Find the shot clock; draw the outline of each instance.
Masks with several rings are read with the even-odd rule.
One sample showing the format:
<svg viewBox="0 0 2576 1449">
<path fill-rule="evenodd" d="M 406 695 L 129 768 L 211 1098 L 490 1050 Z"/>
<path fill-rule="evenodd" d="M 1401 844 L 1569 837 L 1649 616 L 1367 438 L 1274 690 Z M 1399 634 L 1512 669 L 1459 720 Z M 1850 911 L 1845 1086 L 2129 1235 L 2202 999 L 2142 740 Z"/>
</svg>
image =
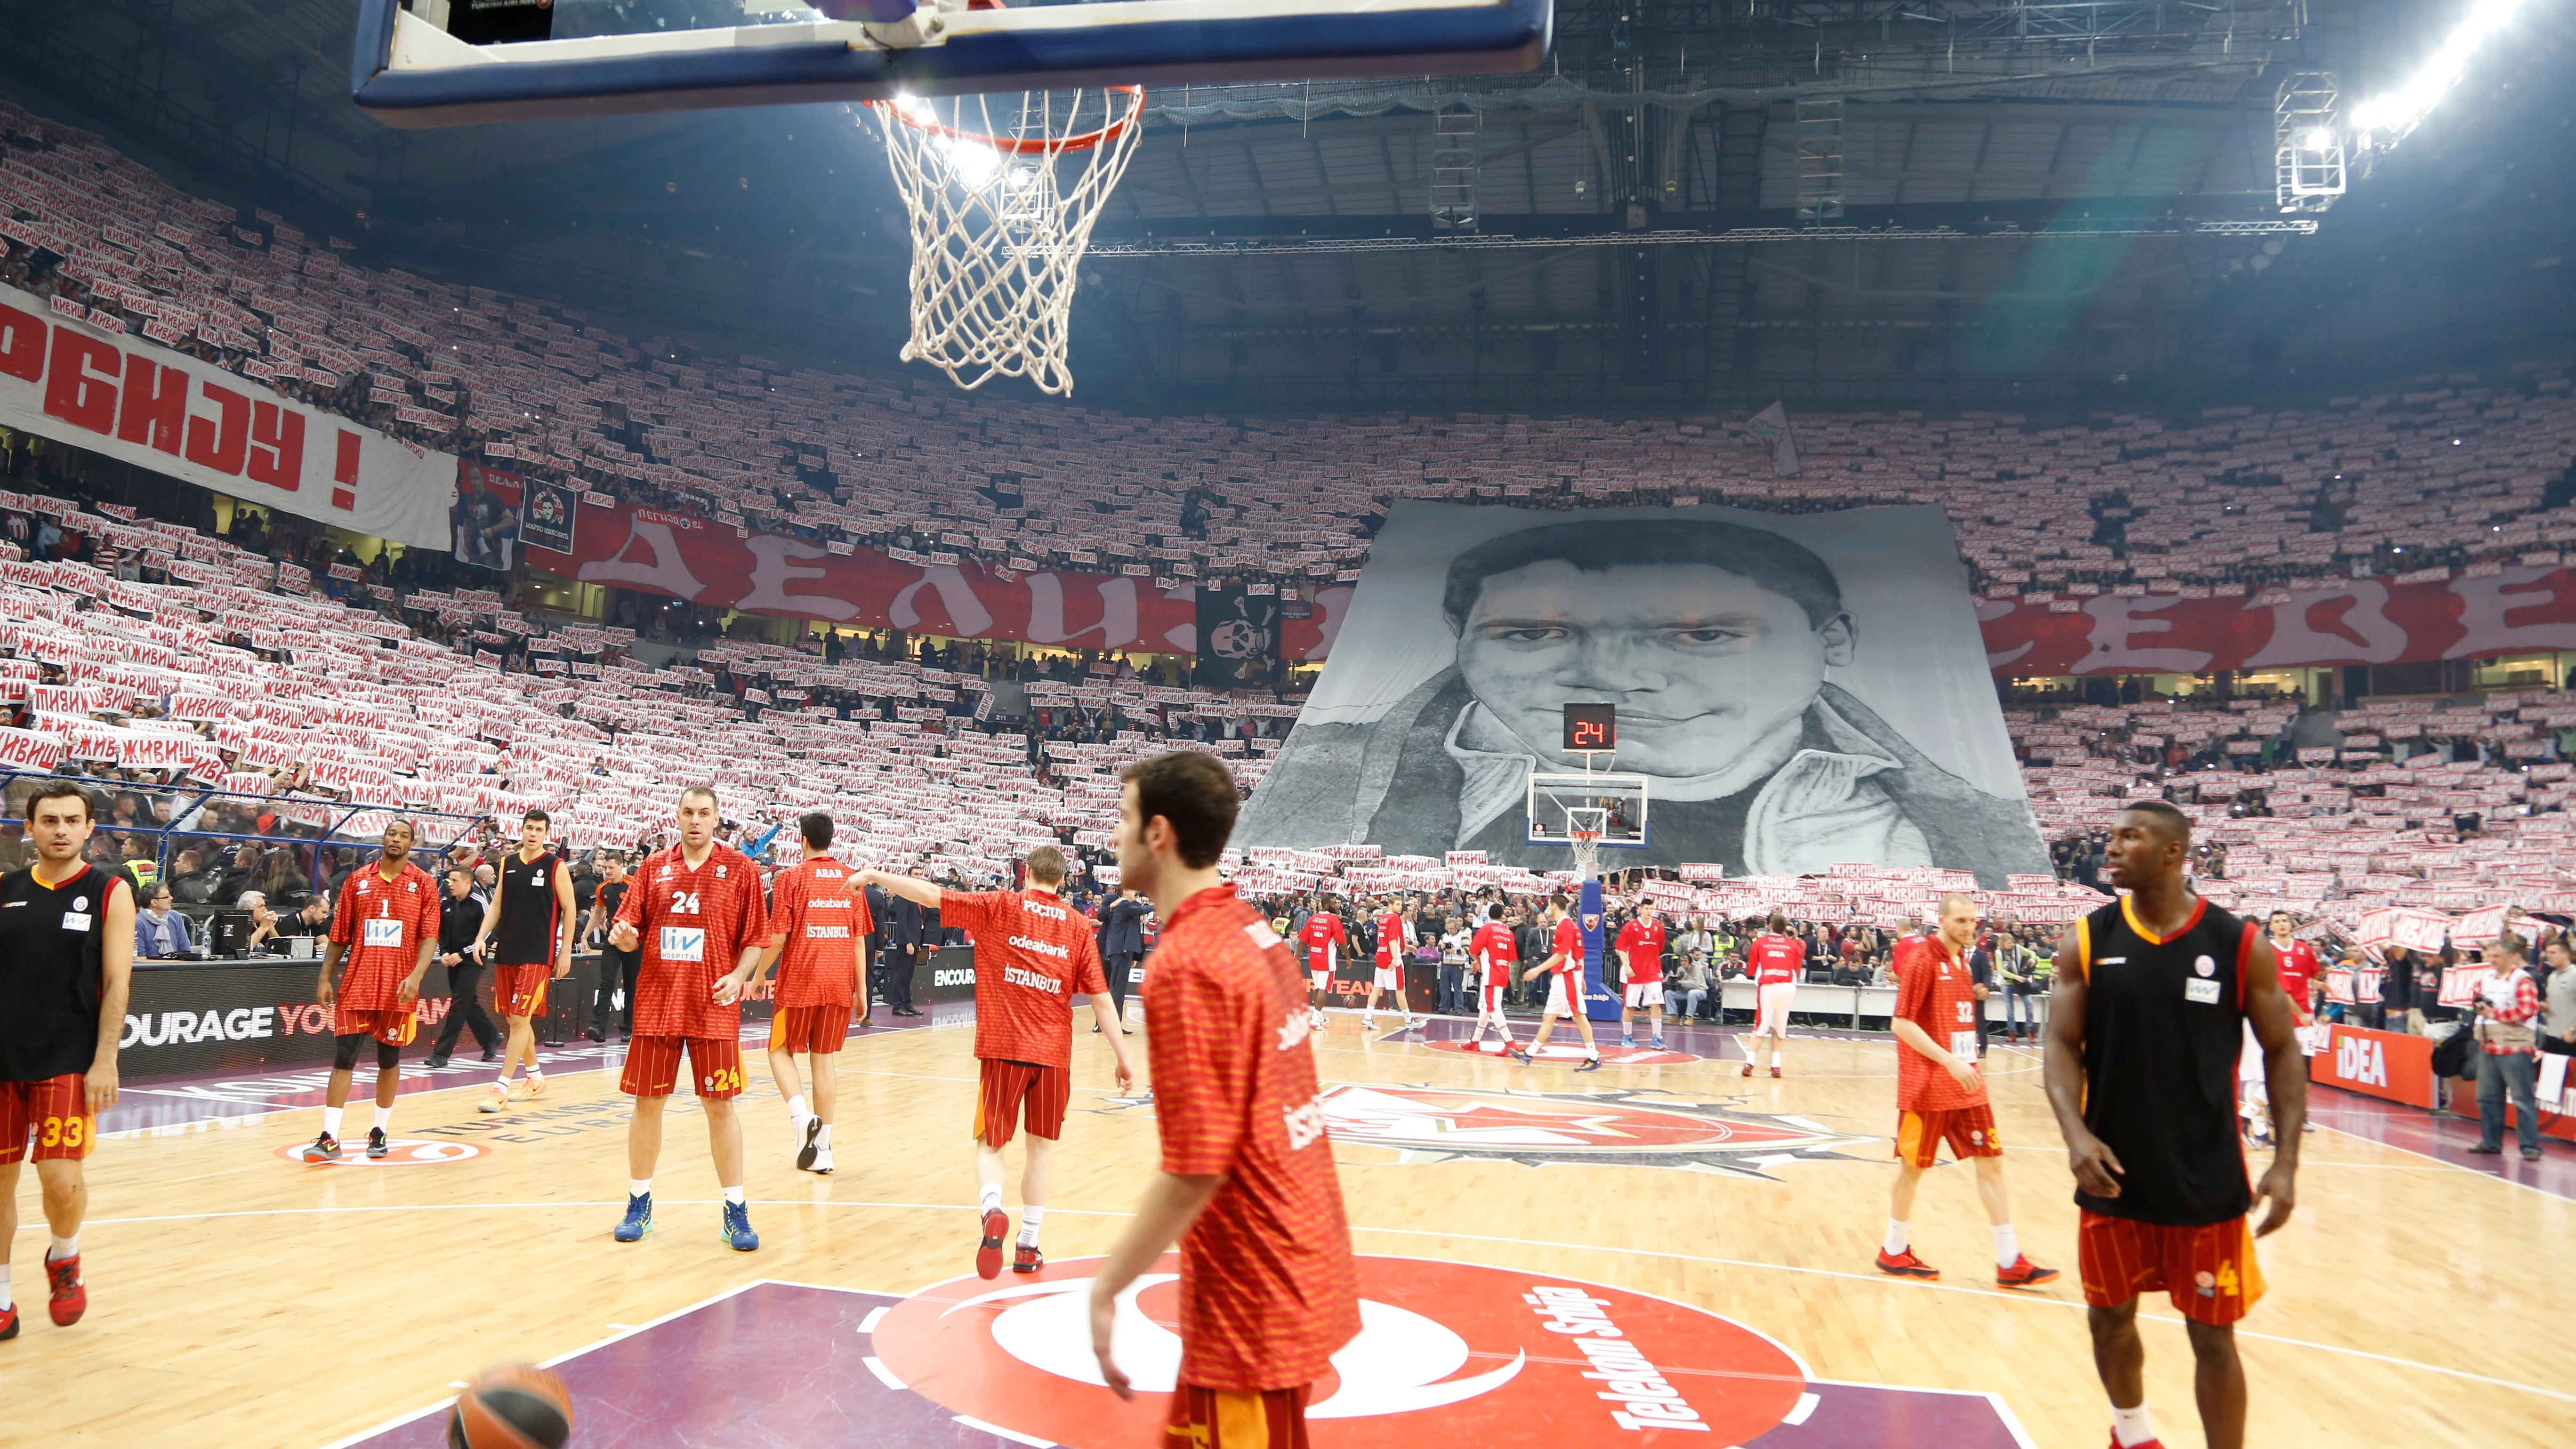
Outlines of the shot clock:
<svg viewBox="0 0 2576 1449">
<path fill-rule="evenodd" d="M 1563 706 L 1563 750 L 1567 753 L 1610 753 L 1616 749 L 1616 709 L 1614 704 L 1569 702 Z"/>
</svg>

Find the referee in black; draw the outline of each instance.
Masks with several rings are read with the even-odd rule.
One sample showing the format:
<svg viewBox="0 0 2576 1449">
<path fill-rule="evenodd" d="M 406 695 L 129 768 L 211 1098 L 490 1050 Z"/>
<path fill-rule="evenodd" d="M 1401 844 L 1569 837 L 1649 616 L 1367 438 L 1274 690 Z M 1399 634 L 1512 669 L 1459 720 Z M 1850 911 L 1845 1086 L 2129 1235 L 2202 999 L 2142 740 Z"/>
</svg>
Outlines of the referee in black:
<svg viewBox="0 0 2576 1449">
<path fill-rule="evenodd" d="M 588 1025 L 583 1035 L 593 1042 L 606 1042 L 610 1014 L 616 1014 L 621 1038 L 631 1036 L 633 996 L 640 965 L 640 949 L 620 951 L 608 938 L 608 923 L 613 921 L 630 886 L 623 858 L 606 856 L 602 864 L 602 879 L 596 891 L 587 929 L 601 942 L 601 964 L 591 1000 Z"/>
<path fill-rule="evenodd" d="M 473 896 L 473 873 L 459 865 L 447 871 L 436 960 L 447 968 L 452 993 L 450 1006 L 425 1064 L 433 1069 L 447 1064 L 464 1031 L 471 1028 L 485 1063 L 497 1060 L 498 1031 L 477 995 L 484 967 L 480 958 L 469 950 L 479 930 L 485 911 L 484 903 Z"/>
</svg>

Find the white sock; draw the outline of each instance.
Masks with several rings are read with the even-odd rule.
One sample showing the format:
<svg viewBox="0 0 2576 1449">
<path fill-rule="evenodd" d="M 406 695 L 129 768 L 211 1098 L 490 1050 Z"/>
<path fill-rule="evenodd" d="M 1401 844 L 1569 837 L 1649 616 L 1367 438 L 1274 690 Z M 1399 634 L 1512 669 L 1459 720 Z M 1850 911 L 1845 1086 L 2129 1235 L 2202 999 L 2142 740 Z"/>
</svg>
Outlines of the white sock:
<svg viewBox="0 0 2576 1449">
<path fill-rule="evenodd" d="M 1002 1202 L 1002 1188 L 997 1184 L 987 1184 L 980 1189 L 979 1200 L 981 1209 L 987 1211 L 1000 1209 Z"/>
<path fill-rule="evenodd" d="M 50 1241 L 44 1260 L 49 1262 L 77 1256 L 79 1252 L 77 1233 L 69 1238 L 49 1235 Z"/>
<path fill-rule="evenodd" d="M 792 1122 L 800 1122 L 810 1114 L 806 1097 L 800 1094 L 788 1098 L 787 1109 Z"/>
<path fill-rule="evenodd" d="M 1909 1223 L 1891 1218 L 1888 1223 L 1887 1231 L 1883 1244 L 1883 1251 L 1890 1257 L 1900 1256 L 1908 1250 L 1909 1238 Z"/>
<path fill-rule="evenodd" d="M 378 1106 L 373 1109 L 373 1118 L 372 1124 L 375 1130 L 383 1130 L 388 1129 L 393 1108 L 386 1106 Z"/>
<path fill-rule="evenodd" d="M 1021 1245 L 1034 1246 L 1039 1242 L 1041 1224 L 1045 1210 L 1042 1206 L 1024 1206 L 1022 1212 L 1022 1224 L 1018 1239 Z"/>
<path fill-rule="evenodd" d="M 745 1205 L 746 1201 L 745 1190 L 742 1186 L 735 1186 L 724 1189 L 725 1201 L 731 1205 Z"/>
<path fill-rule="evenodd" d="M 629 1179 L 629 1196 L 649 1196 L 651 1188 L 651 1179 Z"/>
<path fill-rule="evenodd" d="M 2156 1437 L 2148 1410 L 2143 1403 L 2137 1407 L 2125 1409 L 2113 1405 L 2113 1432 L 2116 1443 L 2122 1446 L 2131 1446 L 2147 1442 Z"/>
<path fill-rule="evenodd" d="M 832 1124 L 825 1122 L 819 1128 L 816 1143 L 818 1150 L 828 1150 L 831 1143 Z"/>
<path fill-rule="evenodd" d="M 0 1263 L 0 1312 L 4 1312 L 15 1304 L 11 1294 L 9 1268 L 5 1263 Z"/>
<path fill-rule="evenodd" d="M 1993 1226 L 1996 1258 L 1999 1268 L 2010 1268 L 2020 1257 L 2015 1230 L 2009 1223 Z"/>
<path fill-rule="evenodd" d="M 337 1139 L 340 1131 L 344 1108 L 326 1106 L 323 1110 L 323 1134 Z"/>
</svg>

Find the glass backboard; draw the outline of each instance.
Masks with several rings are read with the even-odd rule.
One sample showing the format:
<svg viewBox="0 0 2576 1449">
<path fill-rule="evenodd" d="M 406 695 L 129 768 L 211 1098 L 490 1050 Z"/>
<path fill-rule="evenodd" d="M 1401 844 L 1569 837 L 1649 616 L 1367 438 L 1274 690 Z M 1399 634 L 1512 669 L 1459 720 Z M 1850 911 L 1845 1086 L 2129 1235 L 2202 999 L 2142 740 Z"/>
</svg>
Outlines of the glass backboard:
<svg viewBox="0 0 2576 1449">
<path fill-rule="evenodd" d="M 1599 831 L 1598 848 L 1645 848 L 1648 844 L 1648 777 L 1635 774 L 1534 772 L 1529 776 L 1525 832 L 1527 843 L 1571 845 L 1577 829 Z"/>
<path fill-rule="evenodd" d="M 1128 84 L 1510 73 L 1534 69 L 1546 53 L 1553 0 L 1108 0 L 979 8 L 948 0 L 909 11 L 908 0 L 824 0 L 833 13 L 776 0 L 362 0 L 351 79 L 356 103 L 389 125 L 410 128 L 571 116 Z"/>
</svg>

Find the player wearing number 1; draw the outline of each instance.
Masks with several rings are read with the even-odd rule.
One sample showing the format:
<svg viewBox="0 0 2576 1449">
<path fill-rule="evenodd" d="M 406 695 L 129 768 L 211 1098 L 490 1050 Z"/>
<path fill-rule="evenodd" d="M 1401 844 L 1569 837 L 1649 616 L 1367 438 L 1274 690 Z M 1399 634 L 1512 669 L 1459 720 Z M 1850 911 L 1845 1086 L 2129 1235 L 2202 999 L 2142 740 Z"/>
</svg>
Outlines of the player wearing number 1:
<svg viewBox="0 0 2576 1449">
<path fill-rule="evenodd" d="M 1937 932 L 1901 942 L 1895 964 L 1899 982 L 1893 1017 L 1899 1060 L 1899 1122 L 1895 1145 L 1901 1172 L 1892 1191 L 1890 1222 L 1876 1266 L 1893 1275 L 1935 1280 L 1941 1275 L 1912 1251 L 1908 1242 L 1910 1213 L 1923 1172 L 1935 1165 L 1940 1146 L 1946 1141 L 1956 1159 L 1975 1162 L 1977 1190 L 1993 1227 L 1999 1287 L 2037 1286 L 2059 1277 L 2058 1271 L 2036 1265 L 2019 1251 L 2003 1179 L 2003 1153 L 1976 1050 L 1975 1000 L 1967 954 L 1975 942 L 1977 914 L 1973 899 L 1959 892 L 1942 897 Z"/>
<path fill-rule="evenodd" d="M 725 1195 L 719 1236 L 736 1251 L 754 1251 L 760 1244 L 748 1221 L 741 1127 L 732 1102 L 745 1085 L 739 1042 L 740 998 L 770 938 L 759 869 L 746 854 L 715 841 L 719 806 L 713 789 L 695 785 L 682 792 L 677 812 L 678 844 L 646 858 L 619 907 L 610 937 L 614 948 L 642 953 L 633 999 L 633 1030 L 618 1089 L 635 1099 L 628 1144 L 630 1175 L 627 1210 L 613 1237 L 620 1242 L 638 1241 L 652 1230 L 651 1180 L 660 1150 L 665 1107 L 685 1053 L 707 1122 L 712 1156 Z"/>
<path fill-rule="evenodd" d="M 24 1161 L 32 1151 L 51 1240 L 43 1256 L 52 1322 L 61 1327 L 77 1323 L 87 1307 L 77 1236 L 88 1204 L 82 1166 L 95 1143 L 97 1119 L 118 1097 L 117 1057 L 128 997 L 135 935 L 133 894 L 124 877 L 87 864 L 80 858 L 96 822 L 88 796 L 68 780 L 41 781 L 26 802 L 25 838 L 38 855 L 34 865 L 0 876 L 0 1341 L 20 1332 L 7 1266 L 18 1225 L 17 1191 Z"/>
<path fill-rule="evenodd" d="M 359 1051 L 373 1037 L 377 1069 L 373 1124 L 367 1138 L 366 1156 L 380 1160 L 389 1154 L 387 1134 L 398 1088 L 400 1052 L 416 1035 L 419 987 L 436 949 L 442 899 L 435 880 L 408 859 L 415 838 L 412 823 L 397 818 L 382 833 L 379 862 L 354 871 L 342 885 L 321 965 L 316 1002 L 333 1010 L 334 1053 L 320 1135 L 301 1152 L 306 1163 L 330 1162 L 338 1156 L 340 1125 Z M 345 959 L 348 969 L 335 981 L 335 973 Z"/>
</svg>

